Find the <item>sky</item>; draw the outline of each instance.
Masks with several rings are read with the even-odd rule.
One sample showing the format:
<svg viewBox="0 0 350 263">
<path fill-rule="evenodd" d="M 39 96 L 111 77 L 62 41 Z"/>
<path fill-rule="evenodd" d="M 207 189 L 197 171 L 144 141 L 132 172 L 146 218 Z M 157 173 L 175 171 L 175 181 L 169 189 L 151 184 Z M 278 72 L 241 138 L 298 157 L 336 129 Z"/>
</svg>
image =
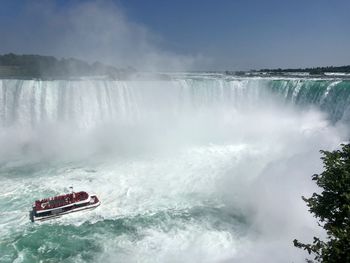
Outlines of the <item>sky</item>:
<svg viewBox="0 0 350 263">
<path fill-rule="evenodd" d="M 291 1 L 285 0 L 164 0 L 95 0 L 1 0 L 0 5 L 0 54 L 9 53 L 52 55 L 59 57 L 76 57 L 92 62 L 97 60 L 120 67 L 131 66 L 141 70 L 242 70 L 266 68 L 279 68 L 325 66 L 350 64 L 350 0 L 295 0 Z"/>
</svg>

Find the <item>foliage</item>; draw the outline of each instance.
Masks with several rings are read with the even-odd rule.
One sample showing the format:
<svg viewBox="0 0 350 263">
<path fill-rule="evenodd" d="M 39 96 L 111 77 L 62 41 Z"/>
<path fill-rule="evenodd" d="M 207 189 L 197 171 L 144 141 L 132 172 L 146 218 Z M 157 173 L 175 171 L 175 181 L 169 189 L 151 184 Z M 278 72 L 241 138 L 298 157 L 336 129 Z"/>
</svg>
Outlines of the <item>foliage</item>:
<svg viewBox="0 0 350 263">
<path fill-rule="evenodd" d="M 11 53 L 3 55 L 0 55 L 0 76 L 9 77 L 7 76 L 19 77 L 50 78 L 61 78 L 72 77 L 104 75 L 114 78 L 118 78 L 122 75 L 126 75 L 135 71 L 134 69 L 129 68 L 125 70 L 117 69 L 112 66 L 105 65 L 99 62 L 97 62 L 90 64 L 84 61 L 72 58 L 64 59 L 58 59 L 52 56 L 30 55 L 18 55 Z"/>
<path fill-rule="evenodd" d="M 302 197 L 307 204 L 311 213 L 319 220 L 318 224 L 326 230 L 327 236 L 325 242 L 314 236 L 313 244 L 304 244 L 295 239 L 294 245 L 305 250 L 310 254 L 314 254 L 314 260 L 318 262 L 345 262 L 350 262 L 350 144 L 346 145 L 342 144 L 342 149 L 331 152 L 327 151 L 320 151 L 323 155 L 322 159 L 324 164 L 324 171 L 320 174 L 314 174 L 312 178 L 323 191 L 319 194 L 315 193 L 309 198 Z M 311 259 L 306 261 L 313 262 Z"/>
<path fill-rule="evenodd" d="M 311 74 L 312 75 L 321 75 L 325 73 L 325 72 L 334 73 L 350 73 L 350 65 L 346 65 L 348 66 L 330 66 L 324 67 L 304 68 L 299 68 L 295 69 L 291 68 L 285 69 L 277 68 L 279 69 L 261 69 L 260 72 L 268 72 L 277 74 L 279 73 L 298 72 L 307 72 Z"/>
</svg>

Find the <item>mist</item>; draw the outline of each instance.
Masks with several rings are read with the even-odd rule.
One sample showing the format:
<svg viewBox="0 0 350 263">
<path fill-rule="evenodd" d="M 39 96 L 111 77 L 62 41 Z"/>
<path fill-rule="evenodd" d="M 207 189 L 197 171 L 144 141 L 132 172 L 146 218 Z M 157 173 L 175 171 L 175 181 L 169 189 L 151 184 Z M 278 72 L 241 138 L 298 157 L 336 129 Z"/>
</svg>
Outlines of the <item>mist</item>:
<svg viewBox="0 0 350 263">
<path fill-rule="evenodd" d="M 12 18 L 11 27 L 4 25 L 0 27 L 0 35 L 5 36 L 1 48 L 2 52 L 12 52 L 22 54 L 54 55 L 60 58 L 66 58 L 70 57 L 82 59 L 92 63 L 98 61 L 121 68 L 132 67 L 142 71 L 181 71 L 190 70 L 209 60 L 200 54 L 185 54 L 177 53 L 167 49 L 162 44 L 163 38 L 142 24 L 130 21 L 122 7 L 113 1 L 104 0 L 102 1 L 77 1 L 71 4 L 70 8 L 64 8 L 52 1 L 45 1 L 25 2 L 17 15 L 20 19 Z"/>
<path fill-rule="evenodd" d="M 24 192 L 28 196 L 49 193 L 64 192 L 68 184 L 99 193 L 104 210 L 97 210 L 87 218 L 95 242 L 103 252 L 93 256 L 94 260 L 110 262 L 117 256 L 126 262 L 144 261 L 169 262 L 259 262 L 263 261 L 278 262 L 286 260 L 302 263 L 307 254 L 293 247 L 292 239 L 311 240 L 314 235 L 324 235 L 301 199 L 302 195 L 309 196 L 317 190 L 310 176 L 323 170 L 319 150 L 334 150 L 348 133 L 346 127 L 331 123 L 327 114 L 316 107 L 302 107 L 281 101 L 280 97 L 267 89 L 265 80 L 212 80 L 204 78 L 198 82 L 192 80 L 176 79 L 169 81 L 116 81 L 104 80 L 60 81 L 24 81 L 10 80 L 2 81 L 1 99 L 6 102 L 0 110 L 1 121 L 0 148 L 1 175 L 3 180 L 2 192 L 6 189 L 11 193 L 3 198 Z M 85 222 L 78 217 L 62 218 L 57 227 L 73 226 L 74 236 L 82 236 Z M 100 224 L 120 224 L 121 220 L 126 228 L 99 228 Z M 13 206 L 23 206 L 18 199 L 13 199 Z M 138 229 L 136 233 L 129 233 L 134 228 Z M 32 232 L 33 237 L 41 232 Z"/>
</svg>

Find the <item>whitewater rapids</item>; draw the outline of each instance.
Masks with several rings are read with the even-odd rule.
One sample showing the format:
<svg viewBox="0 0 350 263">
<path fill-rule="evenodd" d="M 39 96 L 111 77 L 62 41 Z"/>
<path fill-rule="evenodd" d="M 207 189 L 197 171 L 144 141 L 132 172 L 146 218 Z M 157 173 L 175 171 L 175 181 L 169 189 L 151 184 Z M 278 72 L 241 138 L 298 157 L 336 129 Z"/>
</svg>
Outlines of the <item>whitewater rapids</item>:
<svg viewBox="0 0 350 263">
<path fill-rule="evenodd" d="M 0 80 L 0 262 L 286 262 L 303 262 L 307 255 L 292 246 L 292 239 L 310 241 L 314 235 L 323 235 L 300 197 L 309 195 L 317 189 L 311 179 L 311 175 L 322 171 L 319 149 L 331 150 L 347 139 L 350 113 L 350 81 L 338 79 L 304 79 L 232 78 L 219 75 L 189 74 L 162 81 L 64 80 L 49 81 L 35 80 Z M 34 200 L 65 192 L 72 184 L 76 189 L 96 193 L 101 201 L 101 206 L 92 211 L 67 215 L 59 219 L 37 224 L 30 223 L 28 212 Z"/>
</svg>

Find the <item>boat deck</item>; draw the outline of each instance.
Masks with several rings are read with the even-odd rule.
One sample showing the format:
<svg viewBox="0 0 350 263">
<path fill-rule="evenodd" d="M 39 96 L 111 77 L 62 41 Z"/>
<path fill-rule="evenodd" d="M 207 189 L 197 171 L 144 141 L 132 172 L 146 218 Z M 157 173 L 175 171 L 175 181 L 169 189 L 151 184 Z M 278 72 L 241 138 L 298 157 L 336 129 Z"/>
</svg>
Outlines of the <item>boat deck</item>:
<svg viewBox="0 0 350 263">
<path fill-rule="evenodd" d="M 83 203 L 84 201 L 88 201 L 89 197 L 88 193 L 81 191 L 83 192 L 80 192 L 72 193 L 44 199 L 35 201 L 35 205 L 34 206 L 36 211 L 38 212 L 61 207 L 78 203 Z"/>
</svg>

